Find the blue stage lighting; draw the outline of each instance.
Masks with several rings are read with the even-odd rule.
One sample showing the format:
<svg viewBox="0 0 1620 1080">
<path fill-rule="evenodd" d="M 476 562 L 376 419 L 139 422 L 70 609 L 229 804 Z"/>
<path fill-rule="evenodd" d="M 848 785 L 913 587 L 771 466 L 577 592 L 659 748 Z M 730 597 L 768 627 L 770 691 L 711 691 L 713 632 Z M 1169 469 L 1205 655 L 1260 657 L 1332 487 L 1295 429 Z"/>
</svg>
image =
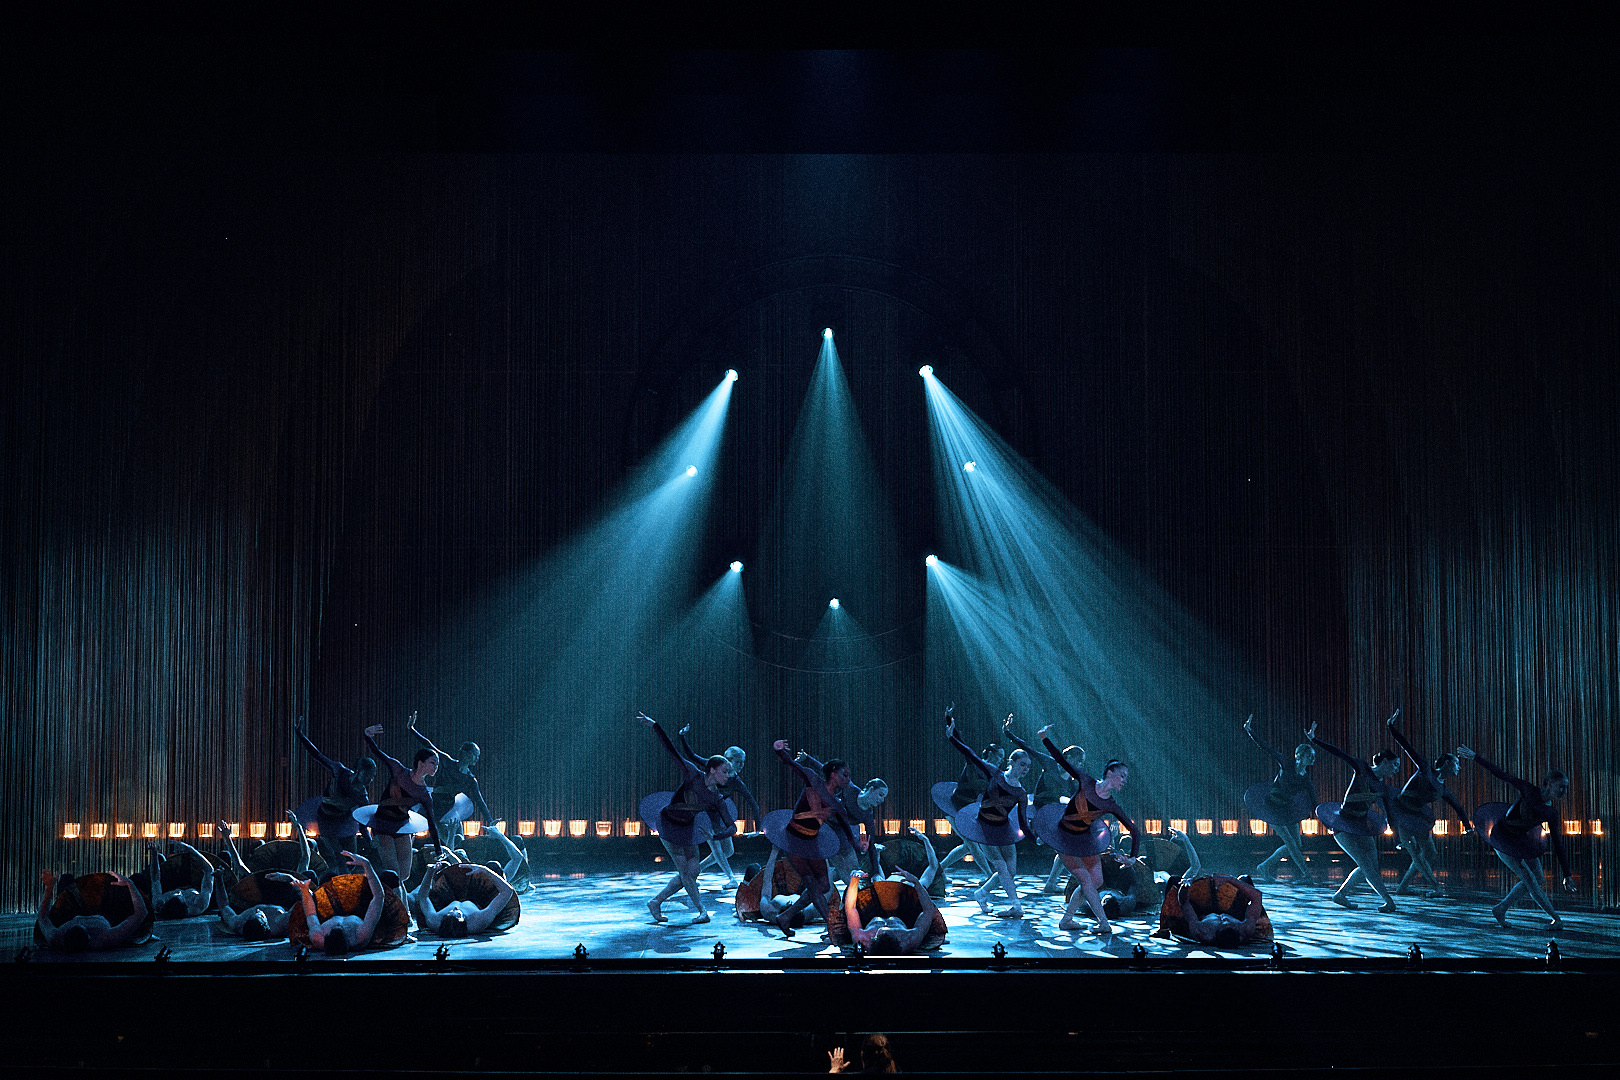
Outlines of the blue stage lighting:
<svg viewBox="0 0 1620 1080">
<path fill-rule="evenodd" d="M 697 469 L 695 465 L 691 466 L 688 466 L 684 473 L 688 477 L 694 477 L 697 473 Z"/>
<path fill-rule="evenodd" d="M 964 472 L 971 473 L 976 472 L 976 463 L 971 460 L 964 463 L 963 468 Z"/>
<path fill-rule="evenodd" d="M 841 606 L 839 599 L 835 597 L 829 601 L 829 608 L 835 609 L 839 609 Z"/>
<path fill-rule="evenodd" d="M 938 561 L 937 555 L 929 554 L 925 559 L 925 565 L 929 567 L 933 567 L 937 565 Z"/>
<path fill-rule="evenodd" d="M 743 569 L 743 563 L 740 561 L 733 561 L 730 565 L 730 570 L 733 572 L 740 573 Z"/>
<path fill-rule="evenodd" d="M 725 374 L 726 381 L 731 382 L 735 382 L 739 377 L 737 371 L 734 369 L 728 369 Z"/>
<path fill-rule="evenodd" d="M 830 340 L 833 336 L 833 329 L 829 327 L 823 330 L 823 338 Z"/>
<path fill-rule="evenodd" d="M 924 365 L 919 368 L 919 375 L 925 378 L 929 377 L 933 375 L 933 369 L 931 365 Z"/>
</svg>

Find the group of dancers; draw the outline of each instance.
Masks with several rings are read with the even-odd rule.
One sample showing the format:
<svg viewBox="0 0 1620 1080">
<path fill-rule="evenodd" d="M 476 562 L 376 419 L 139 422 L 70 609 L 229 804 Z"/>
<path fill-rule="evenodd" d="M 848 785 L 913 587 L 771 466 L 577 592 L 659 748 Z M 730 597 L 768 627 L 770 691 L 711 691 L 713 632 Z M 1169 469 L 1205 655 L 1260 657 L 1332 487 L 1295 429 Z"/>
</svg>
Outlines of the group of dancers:
<svg viewBox="0 0 1620 1080">
<path fill-rule="evenodd" d="M 1131 774 L 1124 760 L 1108 759 L 1097 777 L 1086 771 L 1084 749 L 1057 746 L 1042 726 L 1033 745 L 1018 737 L 1010 714 L 1001 726 L 1010 754 L 994 743 L 977 752 L 961 736 L 947 708 L 943 735 L 965 760 L 961 775 L 930 790 L 961 843 L 942 858 L 919 832 L 908 856 L 878 856 L 876 810 L 890 793 L 881 777 L 855 787 L 848 762 L 773 743 L 773 751 L 801 789 L 792 807 L 765 813 L 741 777 L 748 755 L 737 745 L 711 757 L 695 754 L 682 727 L 677 744 L 654 719 L 638 713 L 680 770 L 679 786 L 644 797 L 639 812 L 669 855 L 674 873 L 646 906 L 654 922 L 665 923 L 664 904 L 683 892 L 698 924 L 710 919 L 697 876 L 711 865 L 738 887 L 731 863 L 742 805 L 771 843 L 770 860 L 738 888 L 736 909 L 770 920 L 788 937 L 811 916 L 827 924 L 829 938 L 875 951 L 907 952 L 944 939 L 944 922 L 932 894 L 943 895 L 943 869 L 970 855 L 985 877 L 971 892 L 983 915 L 1020 920 L 1026 913 L 1017 878 L 1017 844 L 1031 835 L 1055 853 L 1044 891 L 1066 894 L 1059 929 L 1082 932 L 1081 907 L 1088 910 L 1099 936 L 1112 933 L 1111 919 L 1146 901 L 1156 885 L 1181 934 L 1201 863 L 1189 837 L 1171 830 L 1189 866 L 1178 876 L 1153 871 L 1139 828 L 1117 801 Z M 493 821 L 475 774 L 481 750 L 469 741 L 451 758 L 417 728 L 414 714 L 408 728 L 419 744 L 409 766 L 382 749 L 380 724 L 362 732 L 370 753 L 349 765 L 325 755 L 299 726 L 297 736 L 331 778 L 324 793 L 289 811 L 291 839 L 237 844 L 228 823 L 217 823 L 223 849 L 209 856 L 181 841 L 148 845 L 146 869 L 135 874 L 44 875 L 36 942 L 72 951 L 145 941 L 155 918 L 188 918 L 216 911 L 223 931 L 251 940 L 281 939 L 333 953 L 410 941 L 411 926 L 452 938 L 515 926 L 530 875 L 525 850 L 496 827 L 469 839 L 461 826 L 475 815 Z M 1268 744 L 1249 718 L 1243 730 L 1276 763 L 1276 776 L 1243 794 L 1248 814 L 1269 824 L 1282 842 L 1249 876 L 1225 881 L 1226 893 L 1250 897 L 1235 909 L 1198 906 L 1187 935 L 1229 934 L 1262 915 L 1255 884 L 1273 883 L 1286 860 L 1295 883 L 1316 884 L 1303 849 L 1300 824 L 1314 816 L 1354 864 L 1330 900 L 1353 911 L 1358 884 L 1370 885 L 1389 914 L 1398 896 L 1421 878 L 1437 894 L 1434 803 L 1444 801 L 1468 832 L 1482 837 L 1517 880 L 1491 913 L 1503 927 L 1512 904 L 1528 898 L 1557 930 L 1562 923 L 1543 887 L 1542 858 L 1550 848 L 1560 863 L 1563 889 L 1573 892 L 1557 803 L 1570 789 L 1566 774 L 1553 768 L 1536 784 L 1508 773 L 1463 745 L 1429 760 L 1398 730 L 1398 709 L 1384 727 L 1401 752 L 1381 750 L 1368 762 L 1326 741 L 1311 725 L 1289 759 Z M 1486 802 L 1469 815 L 1447 784 L 1469 759 L 1515 791 L 1513 803 Z M 1341 800 L 1318 803 L 1311 773 L 1320 749 L 1346 762 L 1352 777 Z M 1411 861 L 1391 893 L 1379 869 L 1379 845 L 1388 824 Z M 1396 789 L 1402 754 L 1412 763 L 1412 776 Z M 1036 760 L 1045 763 L 1032 792 L 1023 786 Z M 385 773 L 381 798 L 369 800 L 380 762 Z M 1008 902 L 996 909 L 990 899 L 998 887 Z"/>
<path fill-rule="evenodd" d="M 1282 844 L 1257 866 L 1257 881 L 1271 882 L 1283 858 L 1293 863 L 1295 880 L 1315 885 L 1302 848 L 1300 823 L 1314 817 L 1330 829 L 1337 845 L 1355 864 L 1331 897 L 1334 903 L 1355 911 L 1351 893 L 1363 881 L 1377 893 L 1383 913 L 1396 913 L 1397 905 L 1379 870 L 1380 842 L 1387 828 L 1393 831 L 1410 861 L 1394 892 L 1401 895 L 1417 877 L 1425 878 L 1436 895 L 1444 892 L 1435 870 L 1434 803 L 1443 800 L 1460 821 L 1464 834 L 1478 833 L 1517 880 L 1491 913 L 1505 928 L 1507 911 L 1525 897 L 1547 915 L 1546 929 L 1557 930 L 1563 925 L 1544 889 L 1542 858 L 1551 849 L 1562 871 L 1561 889 L 1575 891 L 1562 838 L 1563 824 L 1557 803 L 1570 791 L 1566 773 L 1549 768 L 1539 785 L 1507 772 L 1462 744 L 1430 761 L 1398 730 L 1399 709 L 1385 721 L 1385 730 L 1401 751 L 1379 750 L 1368 762 L 1320 738 L 1313 723 L 1289 762 L 1255 730 L 1252 715 L 1243 726 L 1248 736 L 1277 764 L 1276 778 L 1250 787 L 1243 798 L 1249 814 L 1268 823 Z M 1513 803 L 1485 802 L 1470 816 L 1445 781 L 1458 775 L 1463 760 L 1470 760 L 1517 792 Z M 1348 764 L 1353 774 L 1342 800 L 1318 803 L 1311 772 L 1319 748 Z M 1401 769 L 1401 753 L 1411 761 L 1413 772 L 1402 788 L 1391 784 Z"/>
</svg>

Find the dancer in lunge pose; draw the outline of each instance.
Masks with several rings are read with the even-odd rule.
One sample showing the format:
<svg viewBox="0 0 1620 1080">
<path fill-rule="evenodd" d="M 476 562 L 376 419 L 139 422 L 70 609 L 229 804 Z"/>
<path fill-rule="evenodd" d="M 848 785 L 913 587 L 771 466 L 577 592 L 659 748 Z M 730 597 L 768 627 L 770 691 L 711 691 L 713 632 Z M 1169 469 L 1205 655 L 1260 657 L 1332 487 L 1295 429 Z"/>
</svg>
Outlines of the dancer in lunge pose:
<svg viewBox="0 0 1620 1080">
<path fill-rule="evenodd" d="M 1033 804 L 1037 814 L 1044 806 L 1071 800 L 1079 790 L 1074 779 L 1059 767 L 1054 759 L 1043 750 L 1024 741 L 1012 731 L 1013 715 L 1009 714 L 1003 724 L 1003 732 L 1017 747 L 1035 759 L 1039 759 L 1058 769 L 1062 777 L 1061 782 L 1048 781 L 1044 768 L 1034 793 Z M 1061 853 L 1054 853 L 1053 861 L 1043 888 L 1044 893 L 1054 894 L 1066 891 L 1063 879 L 1068 875 Z M 1064 757 L 1077 768 L 1084 768 L 1085 750 L 1076 744 L 1063 748 Z"/>
<path fill-rule="evenodd" d="M 1051 757 L 1078 783 L 1078 792 L 1066 805 L 1052 804 L 1037 811 L 1036 826 L 1041 839 L 1059 853 L 1079 884 L 1066 905 L 1060 929 L 1073 932 L 1082 929 L 1075 917 L 1080 902 L 1084 900 L 1098 922 L 1098 934 L 1109 935 L 1113 930 L 1098 890 L 1104 885 L 1100 856 L 1108 852 L 1122 866 L 1135 866 L 1140 840 L 1139 829 L 1114 798 L 1129 780 L 1129 768 L 1123 761 L 1111 760 L 1105 765 L 1101 781 L 1074 766 L 1047 736 L 1053 725 L 1046 725 L 1038 734 Z M 1130 856 L 1112 850 L 1112 833 L 1102 815 L 1112 815 L 1131 836 Z"/>
<path fill-rule="evenodd" d="M 1519 881 L 1491 911 L 1499 925 L 1506 927 L 1506 910 L 1525 894 L 1548 915 L 1547 930 L 1561 930 L 1562 923 L 1541 885 L 1545 875 L 1540 861 L 1550 844 L 1563 872 L 1561 887 L 1566 892 L 1575 892 L 1561 836 L 1563 824 L 1556 802 L 1569 794 L 1569 780 L 1563 771 L 1550 768 L 1540 786 L 1506 772 L 1461 744 L 1455 752 L 1462 758 L 1472 760 L 1520 793 L 1514 804 L 1488 803 L 1476 807 L 1473 824 Z M 1548 825 L 1548 833 L 1543 836 L 1542 824 Z"/>
<path fill-rule="evenodd" d="M 844 817 L 854 835 L 861 835 L 862 826 L 868 841 L 865 851 L 868 875 L 882 876 L 877 864 L 877 824 L 874 809 L 888 798 L 889 789 L 885 780 L 875 776 L 857 790 L 852 783 L 839 791 L 839 798 L 844 810 Z M 834 881 L 848 882 L 858 866 L 859 856 L 851 845 L 840 838 L 840 848 L 831 858 Z M 807 751 L 800 750 L 795 760 L 813 770 L 821 771 L 825 764 Z"/>
<path fill-rule="evenodd" d="M 746 763 L 747 753 L 738 746 L 730 746 L 722 754 L 730 766 L 730 779 L 717 790 L 724 796 L 727 805 L 723 812 L 723 818 L 714 821 L 714 835 L 707 841 L 711 853 L 699 864 L 699 870 L 715 865 L 723 871 L 728 887 L 736 885 L 736 877 L 728 861 L 734 853 L 735 822 L 740 808 L 739 799 L 746 801 L 752 813 L 752 820 L 759 824 L 764 815 L 757 801 L 739 775 Z M 688 723 L 679 730 L 682 751 L 686 760 L 696 768 L 705 769 L 712 758 L 704 758 L 695 754 L 686 738 L 692 726 Z"/>
<path fill-rule="evenodd" d="M 1379 838 L 1385 828 L 1392 792 L 1387 782 L 1399 768 L 1399 757 L 1384 749 L 1376 753 L 1371 763 L 1351 755 L 1317 736 L 1314 723 L 1305 735 L 1310 742 L 1350 765 L 1353 774 L 1342 801 L 1320 803 L 1316 809 L 1316 816 L 1333 831 L 1336 843 L 1356 863 L 1331 898 L 1333 902 L 1350 910 L 1357 910 L 1357 905 L 1347 897 L 1359 879 L 1364 878 L 1384 902 L 1379 909 L 1382 913 L 1395 913 L 1396 903 L 1383 882 L 1379 866 Z"/>
<path fill-rule="evenodd" d="M 374 738 L 385 730 L 381 725 L 371 725 L 364 730 L 364 737 L 379 761 L 388 769 L 390 774 L 380 803 L 358 808 L 354 813 L 355 820 L 371 827 L 382 866 L 396 875 L 399 898 L 404 903 L 404 891 L 412 873 L 413 835 L 427 830 L 436 849 L 441 855 L 443 850 L 434 816 L 432 794 L 426 782 L 438 772 L 439 756 L 426 746 L 418 749 L 409 768 L 382 750 Z"/>
<path fill-rule="evenodd" d="M 677 790 L 656 792 L 640 800 L 640 817 L 656 833 L 677 870 L 670 880 L 647 905 L 654 922 L 668 921 L 661 911 L 662 903 L 684 887 L 696 913 L 693 923 L 706 923 L 711 918 L 703 905 L 697 882 L 701 846 L 714 834 L 714 822 L 725 818 L 725 799 L 720 790 L 730 778 L 730 765 L 722 755 L 709 758 L 701 770 L 685 759 L 659 724 L 644 713 L 637 713 L 637 720 L 652 728 L 681 770 L 682 782 Z M 734 825 L 727 821 L 727 827 L 734 831 Z"/>
<path fill-rule="evenodd" d="M 342 852 L 360 850 L 356 841 L 361 827 L 352 814 L 355 810 L 370 803 L 369 785 L 375 777 L 378 765 L 371 757 L 358 757 L 353 768 L 325 755 L 310 739 L 301 724 L 294 731 L 312 758 L 332 775 L 324 795 L 312 798 L 299 806 L 300 828 L 314 823 L 317 828 L 317 845 L 326 864 L 334 868 L 342 864 Z"/>
<path fill-rule="evenodd" d="M 1459 774 L 1459 758 L 1453 753 L 1444 753 L 1432 763 L 1420 754 L 1395 726 L 1398 711 L 1387 720 L 1389 734 L 1412 762 L 1414 771 L 1404 787 L 1391 803 L 1392 816 L 1401 847 L 1407 852 L 1411 860 L 1395 891 L 1397 895 L 1404 893 L 1414 876 L 1421 874 L 1431 883 L 1437 895 L 1444 894 L 1432 864 L 1438 853 L 1433 837 L 1435 816 L 1432 805 L 1436 798 L 1442 798 L 1455 812 L 1465 835 L 1473 830 L 1466 811 L 1444 781 Z"/>
<path fill-rule="evenodd" d="M 1016 843 L 1031 832 L 1027 812 L 1028 796 L 1020 782 L 1030 767 L 1030 755 L 1020 750 L 1011 754 L 1005 771 L 995 767 L 978 755 L 956 733 L 952 708 L 947 708 L 945 732 L 948 740 L 986 780 L 986 789 L 978 800 L 958 811 L 954 819 L 955 831 L 963 838 L 981 844 L 996 873 L 996 878 L 979 887 L 973 895 L 984 914 L 992 913 L 987 894 L 997 878 L 1011 905 L 995 913 L 998 918 L 1023 918 L 1023 910 L 1016 884 Z"/>
<path fill-rule="evenodd" d="M 471 819 L 476 813 L 486 825 L 492 827 L 496 820 L 489 810 L 474 770 L 481 758 L 481 749 L 475 741 L 465 741 L 458 749 L 458 757 L 450 757 L 416 727 L 416 714 L 412 713 L 409 730 L 422 744 L 438 756 L 441 768 L 432 787 L 434 813 L 440 838 L 446 846 L 459 846 L 454 842 L 461 832 L 460 823 Z"/>
<path fill-rule="evenodd" d="M 839 850 L 841 837 L 855 851 L 864 852 L 870 839 L 855 834 L 846 817 L 846 809 L 838 794 L 850 784 L 850 774 L 846 762 L 835 758 L 823 764 L 820 777 L 797 761 L 786 740 L 777 740 L 772 746 L 777 755 L 798 777 L 804 787 L 792 811 L 776 810 L 766 816 L 763 829 L 772 843 L 786 853 L 795 872 L 803 879 L 804 890 L 789 908 L 778 913 L 775 921 L 786 936 L 793 936 L 790 920 L 809 903 L 826 922 L 831 889 L 826 861 Z"/>
<path fill-rule="evenodd" d="M 929 791 L 936 806 L 953 822 L 957 812 L 975 801 L 984 792 L 985 784 L 983 776 L 973 763 L 965 763 L 956 782 L 944 781 L 933 785 Z M 942 868 L 948 868 L 970 855 L 976 868 L 986 883 L 995 880 L 996 870 L 982 845 L 964 838 L 940 859 Z M 978 756 L 995 768 L 1002 768 L 1006 763 L 1003 747 L 991 742 Z"/>
<path fill-rule="evenodd" d="M 1296 745 L 1292 761 L 1286 760 L 1255 731 L 1252 713 L 1242 726 L 1249 738 L 1273 760 L 1277 768 L 1276 776 L 1270 783 L 1260 782 L 1247 789 L 1244 794 L 1245 807 L 1252 817 L 1265 821 L 1281 839 L 1281 845 L 1257 865 L 1256 880 L 1266 883 L 1274 881 L 1278 865 L 1285 856 L 1292 861 L 1296 876 L 1312 884 L 1317 882 L 1306 864 L 1298 823 L 1314 816 L 1317 798 L 1310 772 L 1316 758 L 1316 750 L 1309 741 Z"/>
</svg>

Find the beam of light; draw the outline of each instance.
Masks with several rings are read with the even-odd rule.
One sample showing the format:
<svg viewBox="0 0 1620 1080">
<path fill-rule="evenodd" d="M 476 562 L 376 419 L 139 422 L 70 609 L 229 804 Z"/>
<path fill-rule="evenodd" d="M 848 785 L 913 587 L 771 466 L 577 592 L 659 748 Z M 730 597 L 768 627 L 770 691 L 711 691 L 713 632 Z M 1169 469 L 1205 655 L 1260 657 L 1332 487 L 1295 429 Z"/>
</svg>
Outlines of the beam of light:
<svg viewBox="0 0 1620 1080">
<path fill-rule="evenodd" d="M 1085 745 L 1094 764 L 1114 755 L 1136 764 L 1125 804 L 1141 811 L 1220 803 L 1240 780 L 1208 767 L 1218 740 L 1227 741 L 1248 690 L 1232 656 L 936 378 L 925 379 L 940 527 L 954 565 L 938 560 L 928 575 L 929 680 L 937 692 L 963 700 L 965 683 L 981 696 L 975 707 L 1002 717 L 1010 711 L 1028 718 L 1019 731 L 1027 740 L 1042 723 L 1055 722 L 1055 741 Z M 961 463 L 977 463 L 970 475 Z"/>
<path fill-rule="evenodd" d="M 745 745 L 751 732 L 744 731 L 750 711 L 745 705 L 756 697 L 756 664 L 753 652 L 753 629 L 748 617 L 743 575 L 729 571 L 721 574 L 678 618 L 669 620 L 654 652 L 640 661 L 635 695 L 638 707 L 665 721 L 694 720 L 693 742 L 713 753 L 730 744 Z M 716 716 L 731 717 L 730 726 L 722 728 L 708 721 Z"/>
<path fill-rule="evenodd" d="M 622 722 L 634 713 L 638 665 L 657 650 L 661 631 L 692 595 L 732 383 L 723 379 L 699 406 L 641 462 L 600 516 L 449 625 L 425 663 L 427 681 L 442 673 L 444 711 L 466 717 L 500 717 L 517 740 L 526 732 L 560 729 L 580 753 L 619 742 Z M 721 576 L 740 584 L 739 574 Z"/>
</svg>

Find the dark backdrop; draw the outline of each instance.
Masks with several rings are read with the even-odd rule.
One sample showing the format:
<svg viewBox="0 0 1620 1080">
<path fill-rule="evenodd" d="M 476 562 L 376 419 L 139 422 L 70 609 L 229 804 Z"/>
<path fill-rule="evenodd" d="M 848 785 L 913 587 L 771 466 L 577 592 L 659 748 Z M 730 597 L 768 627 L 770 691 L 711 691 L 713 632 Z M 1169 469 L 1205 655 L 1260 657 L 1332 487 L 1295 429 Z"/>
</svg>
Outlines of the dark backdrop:
<svg viewBox="0 0 1620 1080">
<path fill-rule="evenodd" d="M 623 91 L 611 64 L 520 55 L 448 66 L 459 93 L 401 94 L 398 57 L 374 61 L 380 90 L 299 78 L 268 62 L 219 98 L 194 98 L 147 74 L 150 105 L 132 104 L 82 56 L 33 56 L 13 78 L 17 96 L 59 99 L 21 122 L 5 213 L 0 686 L 5 908 L 30 908 L 40 866 L 129 868 L 138 841 L 61 840 L 63 822 L 271 820 L 321 782 L 292 746 L 297 715 L 331 751 L 353 757 L 359 728 L 419 711 L 435 739 L 484 743 L 486 791 L 502 816 L 620 818 L 671 772 L 629 715 L 635 707 L 697 722 L 705 750 L 741 741 L 766 807 L 792 796 L 767 753 L 774 736 L 862 754 L 857 768 L 892 780 L 894 817 L 928 816 L 925 785 L 956 770 L 934 724 L 960 676 L 925 662 L 921 573 L 884 594 L 879 661 L 838 674 L 716 650 L 699 666 L 639 656 L 625 668 L 583 670 L 541 702 L 491 626 L 721 374 L 739 368 L 710 520 L 692 562 L 694 589 L 755 550 L 824 326 L 835 326 L 860 419 L 897 519 L 898 562 L 911 568 L 936 541 L 918 363 L 925 361 L 1209 631 L 1196 647 L 1246 680 L 1228 715 L 1173 716 L 1207 760 L 1135 761 L 1141 816 L 1238 816 L 1238 791 L 1267 772 L 1237 728 L 1247 710 L 1281 743 L 1307 721 L 1364 752 L 1396 704 L 1420 746 L 1468 744 L 1526 776 L 1558 763 L 1573 774 L 1569 816 L 1611 822 L 1615 814 L 1617 309 L 1613 136 L 1593 119 L 1613 57 L 1574 42 L 1493 44 L 1515 64 L 1400 52 L 1360 83 L 1319 55 L 1281 50 L 1239 78 L 1220 54 L 1041 58 L 1047 82 L 1010 80 L 1018 57 L 983 63 L 834 72 L 879 120 L 840 121 L 838 94 L 809 119 L 792 94 L 811 74 L 766 59 L 698 78 L 680 55 Z M 755 640 L 804 632 L 779 609 L 792 580 L 749 587 Z M 1574 844 L 1585 899 L 1613 903 L 1609 840 Z M 1459 785 L 1469 803 L 1505 794 L 1470 771 Z"/>
</svg>

